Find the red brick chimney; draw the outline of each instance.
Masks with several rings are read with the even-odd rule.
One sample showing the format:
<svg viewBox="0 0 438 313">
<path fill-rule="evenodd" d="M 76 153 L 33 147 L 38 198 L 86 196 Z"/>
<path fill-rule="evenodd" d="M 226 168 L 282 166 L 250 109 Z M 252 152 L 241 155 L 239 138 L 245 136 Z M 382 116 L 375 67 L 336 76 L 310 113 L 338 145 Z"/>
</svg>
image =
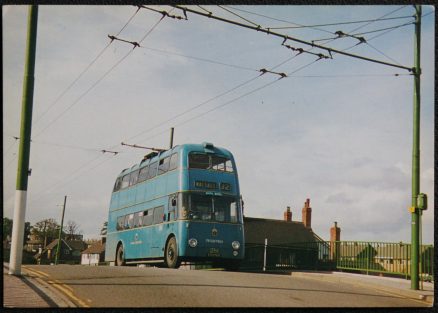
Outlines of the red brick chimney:
<svg viewBox="0 0 438 313">
<path fill-rule="evenodd" d="M 284 213 L 284 221 L 289 222 L 293 221 L 292 220 L 292 214 L 291 210 L 289 206 L 287 206 L 287 210 Z"/>
<path fill-rule="evenodd" d="M 338 226 L 337 228 L 337 222 L 334 222 L 334 226 L 330 228 L 330 251 L 331 259 L 335 261 L 336 257 L 339 253 L 339 244 L 334 243 L 337 241 L 340 241 L 340 234 L 341 230 Z"/>
<path fill-rule="evenodd" d="M 310 199 L 306 199 L 306 201 L 302 210 L 302 221 L 305 227 L 310 228 L 311 228 L 311 214 L 312 210 L 310 206 Z"/>
</svg>

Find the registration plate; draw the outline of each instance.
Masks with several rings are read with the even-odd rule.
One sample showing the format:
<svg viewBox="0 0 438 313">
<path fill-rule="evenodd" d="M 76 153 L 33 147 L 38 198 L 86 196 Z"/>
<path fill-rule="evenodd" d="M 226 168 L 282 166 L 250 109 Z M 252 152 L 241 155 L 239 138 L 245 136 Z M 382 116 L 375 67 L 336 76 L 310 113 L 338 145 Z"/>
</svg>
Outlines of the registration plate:
<svg viewBox="0 0 438 313">
<path fill-rule="evenodd" d="M 208 252 L 208 256 L 211 257 L 218 257 L 220 256 L 220 252 L 218 248 L 210 248 Z"/>
</svg>

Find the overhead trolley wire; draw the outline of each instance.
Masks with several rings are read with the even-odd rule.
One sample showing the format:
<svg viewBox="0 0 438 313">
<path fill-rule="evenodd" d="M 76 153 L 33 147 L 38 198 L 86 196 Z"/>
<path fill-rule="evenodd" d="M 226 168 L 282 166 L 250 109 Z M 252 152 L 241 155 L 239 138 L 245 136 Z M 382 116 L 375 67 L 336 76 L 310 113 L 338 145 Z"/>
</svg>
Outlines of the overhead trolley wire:
<svg viewBox="0 0 438 313">
<path fill-rule="evenodd" d="M 262 73 L 250 79 L 245 81 L 230 89 L 205 101 L 186 110 L 164 121 L 162 121 L 151 127 L 137 134 L 126 139 L 125 141 L 129 141 L 140 136 L 145 134 L 159 127 L 163 124 L 167 123 L 176 119 L 210 102 L 228 94 L 246 85 L 259 78 L 264 73 Z M 271 68 L 273 70 L 295 58 L 297 55 L 288 58 L 284 61 Z"/>
<path fill-rule="evenodd" d="M 377 18 L 377 20 L 382 20 L 382 19 L 387 17 L 387 16 L 391 15 L 396 12 L 408 6 L 406 5 L 404 5 L 381 16 L 382 17 Z M 377 21 L 371 21 L 364 25 L 362 25 L 350 31 L 350 33 L 352 33 L 358 30 L 376 22 Z"/>
<path fill-rule="evenodd" d="M 42 191 L 37 193 L 37 197 L 33 199 L 33 201 L 37 201 L 38 200 L 43 196 L 51 191 L 64 186 L 68 184 L 71 181 L 77 178 L 78 173 L 80 173 L 92 163 L 102 157 L 104 155 L 98 155 L 98 156 L 92 159 L 85 162 L 80 166 L 73 171 L 68 175 L 65 176 L 70 178 L 68 180 L 63 182 L 59 181 L 53 184 L 46 188 Z M 99 162 L 98 165 L 102 163 L 104 162 Z"/>
<path fill-rule="evenodd" d="M 411 18 L 414 16 L 402 16 L 398 17 L 386 18 L 355 21 L 345 22 L 329 23 L 325 24 L 307 25 L 295 26 L 275 27 L 270 27 L 270 29 L 290 29 L 309 28 L 320 27 L 329 26 L 333 26 L 344 25 L 361 23 L 370 22 L 374 22 L 391 20 L 400 19 Z"/>
<path fill-rule="evenodd" d="M 232 14 L 232 15 L 236 16 L 245 21 L 257 27 L 261 27 L 260 25 L 253 22 L 233 12 L 220 5 L 216 5 L 220 8 L 227 12 Z"/>
<path fill-rule="evenodd" d="M 400 63 L 393 58 L 389 56 L 377 48 L 373 45 L 368 42 L 366 42 L 367 45 L 379 53 L 395 63 L 396 63 L 400 65 L 401 65 Z"/>
<path fill-rule="evenodd" d="M 247 96 L 265 88 L 268 87 L 281 80 L 281 78 L 279 78 L 261 86 L 256 88 L 222 104 L 212 108 L 195 116 L 176 124 L 175 127 L 184 125 L 185 124 L 193 120 L 201 117 L 218 109 L 228 105 L 237 101 Z M 293 74 L 304 69 L 310 66 L 316 62 L 320 60 L 321 59 L 317 59 L 296 69 L 291 72 L 287 73 L 288 78 L 289 77 Z M 153 138 L 165 132 L 165 131 L 159 133 L 145 139 L 143 140 L 148 140 Z"/>
<path fill-rule="evenodd" d="M 55 118 L 44 128 L 35 136 L 34 135 L 35 138 L 42 134 L 42 133 L 66 113 L 84 97 L 92 90 L 107 76 L 124 60 L 134 51 L 135 47 L 134 45 L 134 48 L 130 50 L 121 58 L 108 70 L 94 83 L 82 94 L 71 104 Z M 143 37 L 139 42 L 141 43 L 143 41 L 147 38 L 163 19 L 164 17 L 163 15 Z"/>
<path fill-rule="evenodd" d="M 406 23 L 390 27 L 383 28 L 365 32 L 352 34 L 353 35 L 355 36 L 368 34 L 373 33 L 380 32 L 391 29 L 395 29 L 406 26 L 410 25 L 414 25 L 416 23 L 414 22 L 410 22 Z"/>
<path fill-rule="evenodd" d="M 257 72 L 258 70 L 251 68 L 233 64 L 230 64 L 205 58 L 198 57 L 186 55 L 178 53 L 160 49 L 143 46 L 140 46 L 141 49 L 145 49 L 149 50 L 166 54 L 178 56 L 186 58 L 195 60 L 209 63 L 214 64 L 221 65 L 233 68 L 250 71 L 255 71 Z"/>
<path fill-rule="evenodd" d="M 39 122 L 46 113 L 51 110 L 54 105 L 57 104 L 60 99 L 74 86 L 77 82 L 92 66 L 98 60 L 111 44 L 112 42 L 111 40 L 97 55 L 84 69 L 73 81 L 74 82 L 70 83 L 68 87 L 64 89 L 62 93 L 53 101 L 43 113 L 38 116 L 35 121 L 35 125 Z M 136 15 L 140 8 L 138 8 L 135 13 L 134 13 L 120 30 L 117 35 L 118 35 L 123 31 Z"/>
<path fill-rule="evenodd" d="M 89 89 L 79 98 L 81 98 L 93 88 L 99 82 L 107 75 L 131 53 L 135 49 L 132 49 L 121 59 L 108 71 Z M 45 194 L 49 191 L 55 188 L 64 186 L 79 177 L 73 177 L 72 179 L 68 180 L 61 185 L 57 184 L 53 185 L 47 189 L 41 194 L 40 194 L 38 198 L 33 201 L 35 201 L 41 198 L 41 196 Z M 72 174 L 82 171 L 83 169 L 102 156 L 102 154 L 88 161 L 75 170 Z M 162 21 L 164 17 L 163 15 L 153 26 L 142 38 L 140 42 L 144 41 L 158 25 Z M 107 153 L 111 153 L 115 156 L 119 155 L 120 152 L 110 151 L 112 147 L 107 150 L 100 150 L 103 154 Z M 89 171 L 93 170 L 108 160 L 108 159 L 103 160 L 103 161 L 88 169 Z M 78 98 L 75 103 L 80 100 Z"/>
<path fill-rule="evenodd" d="M 286 23 L 298 26 L 299 27 L 305 26 L 304 25 L 289 21 L 271 17 L 261 14 L 248 11 L 249 10 L 239 9 L 241 8 L 230 7 L 233 9 L 237 11 L 238 11 L 250 14 L 261 17 Z M 328 33 L 333 33 L 331 32 L 326 30 L 315 27 L 310 27 L 316 30 Z M 267 28 L 270 29 L 275 29 L 273 28 Z"/>
<path fill-rule="evenodd" d="M 413 67 L 402 66 L 395 64 L 359 55 L 350 53 L 340 50 L 324 46 L 319 45 L 300 39 L 286 35 L 270 31 L 271 30 L 256 27 L 225 19 L 223 18 L 212 15 L 210 15 L 184 7 L 178 6 L 180 5 L 175 5 L 176 8 L 192 13 L 215 19 L 224 22 L 247 28 L 268 34 L 285 39 L 325 50 L 331 53 L 335 53 L 366 61 L 380 64 L 393 67 L 400 68 L 413 72 Z"/>
<path fill-rule="evenodd" d="M 372 40 L 382 35 L 397 29 L 398 28 L 393 28 L 388 30 L 383 33 L 367 39 L 364 41 L 360 41 L 356 44 L 341 50 L 343 52 L 351 49 L 363 43 L 367 43 Z M 404 6 L 398 8 L 387 13 L 383 15 L 377 19 L 375 20 L 380 20 L 402 9 L 406 7 L 408 5 L 404 5 Z M 366 24 L 355 28 L 352 30 L 348 32 L 350 33 L 354 33 L 354 32 L 367 26 L 374 23 L 376 21 L 371 21 Z M 400 65 L 400 63 L 394 60 L 382 52 L 382 51 L 378 50 L 379 54 L 380 53 L 394 62 L 399 65 Z M 334 40 L 335 39 L 330 39 L 326 44 Z M 370 45 L 370 47 L 374 48 L 377 52 L 377 48 L 375 48 L 375 47 Z M 399 68 L 404 68 L 406 69 L 403 65 Z M 411 72 L 412 72 L 412 69 L 407 69 Z M 406 23 L 407 25 L 411 23 Z M 354 35 L 358 35 L 357 33 Z M 333 52 L 334 54 L 337 52 Z"/>
</svg>

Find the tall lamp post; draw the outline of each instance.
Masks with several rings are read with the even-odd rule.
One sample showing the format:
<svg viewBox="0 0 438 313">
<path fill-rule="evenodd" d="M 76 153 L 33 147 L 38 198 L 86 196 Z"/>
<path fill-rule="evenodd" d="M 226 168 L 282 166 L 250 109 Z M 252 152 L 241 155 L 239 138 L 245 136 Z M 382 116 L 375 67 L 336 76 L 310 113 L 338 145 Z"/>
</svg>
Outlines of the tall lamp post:
<svg viewBox="0 0 438 313">
<path fill-rule="evenodd" d="M 28 18 L 27 40 L 26 49 L 25 70 L 23 84 L 22 109 L 21 116 L 20 142 L 19 147 L 17 176 L 12 235 L 11 250 L 9 265 L 9 274 L 14 275 L 21 275 L 24 229 L 27 194 L 29 167 L 31 128 L 33 101 L 34 80 L 35 58 L 37 32 L 38 6 L 32 4 L 29 9 Z"/>
</svg>

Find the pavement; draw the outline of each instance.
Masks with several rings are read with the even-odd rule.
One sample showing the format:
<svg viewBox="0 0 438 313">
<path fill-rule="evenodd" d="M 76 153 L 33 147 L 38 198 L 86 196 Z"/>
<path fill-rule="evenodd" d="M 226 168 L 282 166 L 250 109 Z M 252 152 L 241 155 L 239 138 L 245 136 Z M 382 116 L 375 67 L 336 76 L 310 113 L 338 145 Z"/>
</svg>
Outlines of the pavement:
<svg viewBox="0 0 438 313">
<path fill-rule="evenodd" d="M 72 302 L 66 296 L 55 289 L 45 282 L 28 271 L 22 266 L 22 275 L 18 276 L 9 274 L 9 263 L 3 263 L 3 307 L 8 308 L 46 308 L 69 307 L 76 307 L 76 305 Z"/>
<path fill-rule="evenodd" d="M 33 275 L 31 271 L 22 266 L 22 276 L 8 275 L 8 264 L 4 263 L 3 269 L 4 295 L 3 306 L 11 308 L 15 307 L 26 308 L 77 307 L 67 296 L 37 276 Z M 295 271 L 291 273 L 291 277 L 300 277 L 308 279 L 313 279 L 342 284 L 350 284 L 374 289 L 382 292 L 396 294 L 404 297 L 423 301 L 432 305 L 434 300 L 434 284 L 426 282 L 420 283 L 421 290 L 410 290 L 410 281 L 405 279 L 374 276 L 340 272 L 323 272 Z"/>
<path fill-rule="evenodd" d="M 432 305 L 434 301 L 434 283 L 428 282 L 420 282 L 420 290 L 411 290 L 411 281 L 406 279 L 400 278 L 383 277 L 379 276 L 358 274 L 352 273 L 336 272 L 295 271 L 291 273 L 291 277 L 301 277 L 310 279 L 314 279 L 342 284 L 352 284 L 358 286 L 366 287 L 388 293 L 399 295 L 408 298 L 423 301 Z"/>
</svg>

